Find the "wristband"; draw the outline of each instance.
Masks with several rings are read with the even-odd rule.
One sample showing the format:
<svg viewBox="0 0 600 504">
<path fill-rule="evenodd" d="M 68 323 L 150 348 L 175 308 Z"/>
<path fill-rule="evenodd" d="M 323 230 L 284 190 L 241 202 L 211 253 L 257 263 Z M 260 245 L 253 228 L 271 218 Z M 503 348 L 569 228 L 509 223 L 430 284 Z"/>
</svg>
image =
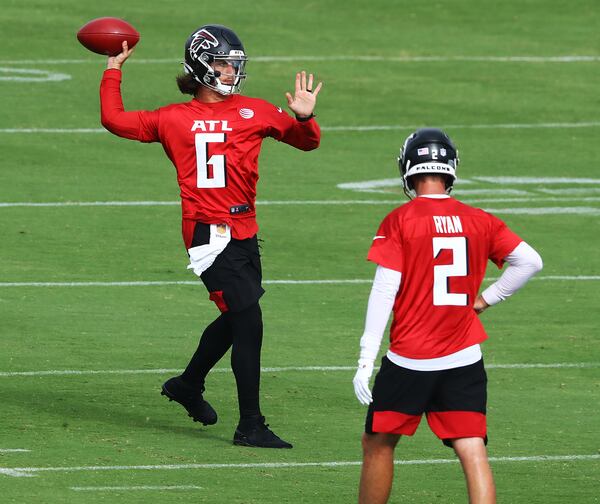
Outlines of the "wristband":
<svg viewBox="0 0 600 504">
<path fill-rule="evenodd" d="M 300 116 L 296 115 L 296 120 L 300 122 L 306 122 L 317 116 L 313 113 L 310 113 L 312 114 L 306 117 L 298 117 Z"/>
</svg>

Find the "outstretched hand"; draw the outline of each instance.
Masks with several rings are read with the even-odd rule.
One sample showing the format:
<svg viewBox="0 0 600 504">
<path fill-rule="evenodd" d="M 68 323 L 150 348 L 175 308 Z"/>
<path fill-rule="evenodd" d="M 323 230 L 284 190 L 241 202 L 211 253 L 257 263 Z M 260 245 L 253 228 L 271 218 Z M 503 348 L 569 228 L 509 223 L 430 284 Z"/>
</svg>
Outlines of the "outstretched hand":
<svg viewBox="0 0 600 504">
<path fill-rule="evenodd" d="M 109 69 L 118 69 L 120 70 L 125 61 L 126 61 L 133 52 L 135 48 L 129 49 L 127 41 L 122 41 L 122 52 L 115 56 L 108 56 L 107 67 Z"/>
<path fill-rule="evenodd" d="M 317 86 L 313 90 L 313 74 L 308 74 L 308 83 L 307 80 L 307 75 L 305 71 L 296 74 L 294 97 L 287 91 L 286 95 L 288 106 L 294 113 L 297 117 L 302 118 L 308 117 L 312 115 L 316 104 L 316 98 L 322 86 L 322 82 L 319 82 Z"/>
</svg>

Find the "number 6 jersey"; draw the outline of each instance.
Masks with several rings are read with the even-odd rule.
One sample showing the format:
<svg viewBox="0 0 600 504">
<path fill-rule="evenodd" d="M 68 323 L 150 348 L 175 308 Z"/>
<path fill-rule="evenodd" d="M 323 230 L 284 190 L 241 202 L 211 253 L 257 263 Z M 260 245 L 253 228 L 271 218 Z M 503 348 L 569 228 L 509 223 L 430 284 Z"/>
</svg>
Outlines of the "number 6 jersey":
<svg viewBox="0 0 600 504">
<path fill-rule="evenodd" d="M 402 281 L 394 303 L 392 324 L 390 332 L 390 350 L 398 355 L 415 359 L 430 359 L 448 355 L 484 341 L 487 337 L 480 321 L 472 307 L 485 274 L 488 258 L 501 268 L 505 259 L 522 240 L 495 216 L 444 195 L 435 197 L 418 197 L 388 214 L 381 224 L 370 248 L 368 259 L 382 266 L 402 273 Z"/>
<path fill-rule="evenodd" d="M 100 89 L 102 124 L 111 132 L 119 136 L 144 142 L 160 142 L 176 169 L 182 202 L 183 224 L 183 235 L 186 248 L 190 248 L 195 222 L 200 221 L 209 224 L 227 224 L 231 226 L 233 239 L 251 238 L 258 230 L 255 214 L 256 185 L 258 180 L 258 158 L 262 141 L 267 136 L 305 151 L 319 147 L 320 128 L 314 119 L 303 122 L 297 121 L 279 108 L 263 100 L 239 95 L 232 95 L 218 103 L 205 103 L 197 100 L 166 106 L 153 111 L 124 111 L 120 90 L 121 70 L 109 69 L 104 72 Z"/>
</svg>

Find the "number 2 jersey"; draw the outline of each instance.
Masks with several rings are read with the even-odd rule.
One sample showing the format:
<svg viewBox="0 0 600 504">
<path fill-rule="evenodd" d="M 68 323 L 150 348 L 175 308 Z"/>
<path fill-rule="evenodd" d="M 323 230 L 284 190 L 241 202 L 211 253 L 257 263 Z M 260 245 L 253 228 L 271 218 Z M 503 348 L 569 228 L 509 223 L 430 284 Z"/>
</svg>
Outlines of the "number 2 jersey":
<svg viewBox="0 0 600 504">
<path fill-rule="evenodd" d="M 297 121 L 279 108 L 263 100 L 239 95 L 232 95 L 218 103 L 205 103 L 194 99 L 188 102 L 169 105 L 153 111 L 124 111 L 120 90 L 121 70 L 109 69 L 104 72 L 100 90 L 102 124 L 111 132 L 119 136 L 144 142 L 160 142 L 176 169 L 182 203 L 183 235 L 186 248 L 190 248 L 196 220 L 212 225 L 224 223 L 231 226 L 233 238 L 242 239 L 253 237 L 258 230 L 255 211 L 256 187 L 258 179 L 258 158 L 262 141 L 267 136 L 305 151 L 318 148 L 320 140 L 320 128 L 314 119 L 303 122 Z"/>
<path fill-rule="evenodd" d="M 473 306 L 485 274 L 488 258 L 501 268 L 505 259 L 522 240 L 499 219 L 488 213 L 460 202 L 443 194 L 442 197 L 418 197 L 388 214 L 379 227 L 368 254 L 368 259 L 382 266 L 402 273 L 401 284 L 393 306 L 393 319 L 390 331 L 390 350 L 401 356 L 414 359 L 431 359 L 445 356 L 482 342 L 487 336 Z"/>
</svg>

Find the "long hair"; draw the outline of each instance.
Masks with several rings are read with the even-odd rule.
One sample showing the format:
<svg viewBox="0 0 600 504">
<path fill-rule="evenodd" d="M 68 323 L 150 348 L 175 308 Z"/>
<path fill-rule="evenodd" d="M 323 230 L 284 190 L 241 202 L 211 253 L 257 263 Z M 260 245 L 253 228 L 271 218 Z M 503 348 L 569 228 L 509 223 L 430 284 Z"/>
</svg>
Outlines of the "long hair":
<svg viewBox="0 0 600 504">
<path fill-rule="evenodd" d="M 183 73 L 176 76 L 177 85 L 181 93 L 191 95 L 195 97 L 199 88 L 202 85 L 198 82 L 197 82 L 191 73 Z"/>
</svg>

